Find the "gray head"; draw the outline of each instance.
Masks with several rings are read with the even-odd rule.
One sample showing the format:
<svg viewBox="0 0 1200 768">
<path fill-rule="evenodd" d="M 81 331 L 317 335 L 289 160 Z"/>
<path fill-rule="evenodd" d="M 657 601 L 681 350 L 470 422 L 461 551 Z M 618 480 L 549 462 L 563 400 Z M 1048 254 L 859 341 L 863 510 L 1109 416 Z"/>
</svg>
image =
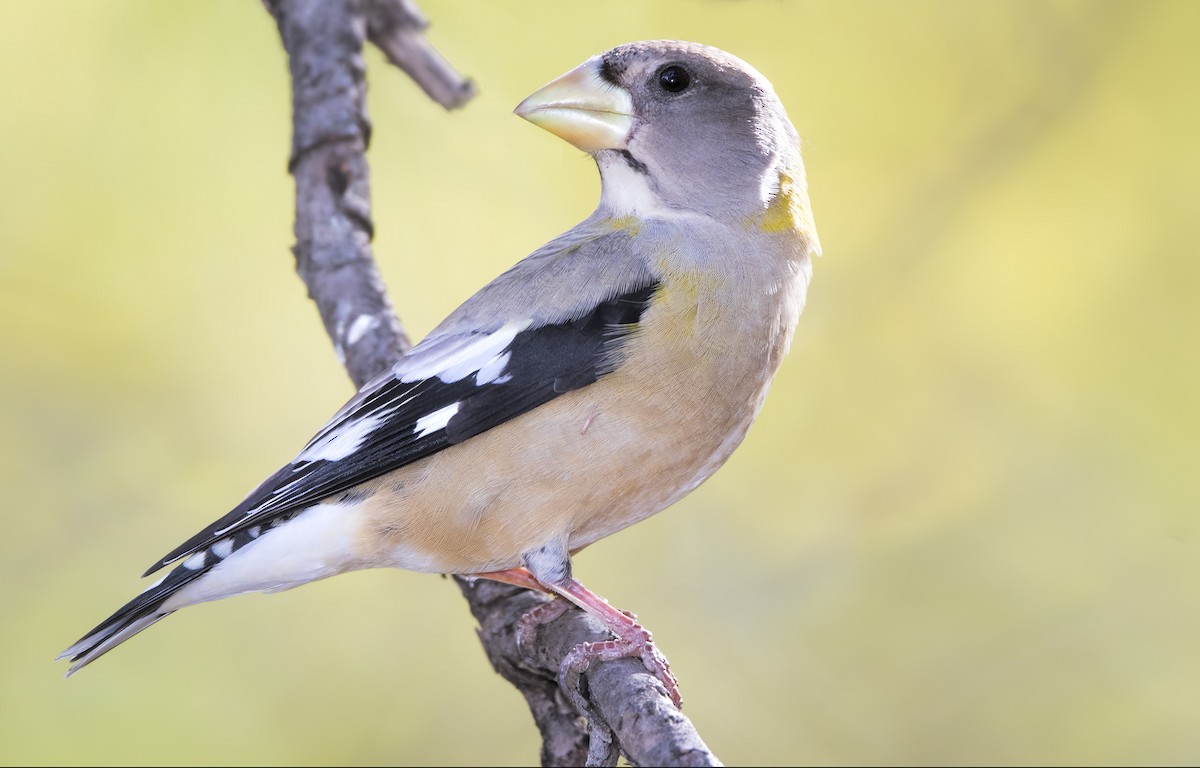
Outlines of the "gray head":
<svg viewBox="0 0 1200 768">
<path fill-rule="evenodd" d="M 592 58 L 538 91 L 518 107 L 516 112 L 594 155 L 601 172 L 603 186 L 601 206 L 616 214 L 629 213 L 647 214 L 652 209 L 691 210 L 724 219 L 743 218 L 765 210 L 779 190 L 782 173 L 789 187 L 803 193 L 804 179 L 796 133 L 770 83 L 751 66 L 718 48 L 677 41 L 650 41 L 625 44 Z"/>
</svg>

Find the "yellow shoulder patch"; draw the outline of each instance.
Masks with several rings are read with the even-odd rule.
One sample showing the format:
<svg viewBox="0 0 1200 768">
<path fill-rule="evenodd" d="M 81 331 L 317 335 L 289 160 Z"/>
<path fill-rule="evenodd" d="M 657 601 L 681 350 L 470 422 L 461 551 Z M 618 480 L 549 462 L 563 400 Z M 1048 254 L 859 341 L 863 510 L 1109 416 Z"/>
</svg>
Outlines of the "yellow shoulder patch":
<svg viewBox="0 0 1200 768">
<path fill-rule="evenodd" d="M 795 181 L 787 172 L 780 171 L 778 178 L 778 191 L 764 212 L 758 224 L 764 232 L 781 233 L 791 231 L 812 231 L 812 219 L 803 190 L 798 189 Z"/>
<path fill-rule="evenodd" d="M 640 219 L 632 215 L 627 215 L 609 219 L 609 223 L 613 230 L 620 231 L 624 231 L 634 236 L 640 233 L 641 224 Z"/>
</svg>

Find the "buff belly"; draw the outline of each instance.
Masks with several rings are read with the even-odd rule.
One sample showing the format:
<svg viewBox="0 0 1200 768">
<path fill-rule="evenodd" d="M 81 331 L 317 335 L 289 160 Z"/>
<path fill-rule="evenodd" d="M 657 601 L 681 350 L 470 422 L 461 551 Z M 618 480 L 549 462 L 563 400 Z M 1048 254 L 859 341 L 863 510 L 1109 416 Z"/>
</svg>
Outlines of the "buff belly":
<svg viewBox="0 0 1200 768">
<path fill-rule="evenodd" d="M 758 333 L 745 337 L 709 322 L 706 333 L 695 333 L 694 325 L 706 321 L 693 293 L 689 302 L 660 302 L 655 313 L 647 317 L 618 369 L 590 386 L 565 394 L 513 420 L 506 428 L 489 431 L 424 459 L 387 478 L 359 486 L 366 496 L 356 545 L 365 563 L 431 572 L 476 573 L 520 566 L 524 554 L 556 541 L 575 551 L 662 510 L 713 474 L 739 444 L 761 406 L 774 367 L 766 361 L 786 338 L 772 339 L 765 329 L 779 326 L 774 316 L 764 317 Z M 693 343 L 654 338 L 655 334 L 688 337 Z"/>
</svg>

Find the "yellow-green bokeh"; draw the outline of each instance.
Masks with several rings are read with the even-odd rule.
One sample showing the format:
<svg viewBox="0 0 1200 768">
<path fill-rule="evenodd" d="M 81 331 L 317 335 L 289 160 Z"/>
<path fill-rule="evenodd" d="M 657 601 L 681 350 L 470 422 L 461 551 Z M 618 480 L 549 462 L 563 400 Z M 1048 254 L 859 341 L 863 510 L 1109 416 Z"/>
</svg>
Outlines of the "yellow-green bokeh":
<svg viewBox="0 0 1200 768">
<path fill-rule="evenodd" d="M 724 471 L 675 508 L 589 549 L 576 563 L 579 577 L 649 623 L 681 678 L 689 715 L 727 763 L 1194 763 L 1200 756 L 1200 485 L 1197 481 L 1200 173 L 1200 2 L 459 2 L 424 0 L 433 42 L 479 85 L 479 98 L 447 115 L 373 52 L 368 56 L 376 252 L 405 326 L 417 338 L 482 283 L 591 211 L 598 181 L 588 158 L 509 113 L 525 94 L 593 53 L 632 39 L 674 37 L 716 44 L 748 60 L 773 81 L 804 138 L 813 205 L 824 248 L 795 344 L 758 425 Z M 0 551 L 0 762 L 158 764 L 533 763 L 538 738 L 518 694 L 490 672 L 452 583 L 401 571 L 352 574 L 279 595 L 245 597 L 186 610 L 66 682 L 52 656 L 137 591 L 142 568 L 228 508 L 294 452 L 351 392 L 292 267 L 288 80 L 273 22 L 252 0 L 0 0 L 0 482 L 6 495 Z"/>
</svg>

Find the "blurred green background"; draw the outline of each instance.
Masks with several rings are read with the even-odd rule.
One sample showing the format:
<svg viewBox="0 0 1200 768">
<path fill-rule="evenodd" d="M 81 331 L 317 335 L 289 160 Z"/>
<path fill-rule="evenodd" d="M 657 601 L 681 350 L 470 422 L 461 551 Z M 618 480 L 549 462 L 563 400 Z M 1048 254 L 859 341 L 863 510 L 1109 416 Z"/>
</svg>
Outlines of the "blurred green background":
<svg viewBox="0 0 1200 768">
<path fill-rule="evenodd" d="M 599 184 L 587 157 L 509 113 L 528 92 L 594 53 L 633 39 L 674 37 L 716 44 L 748 60 L 773 81 L 804 139 L 814 211 L 824 247 L 795 344 L 757 426 L 723 472 L 673 509 L 589 549 L 576 564 L 583 582 L 646 620 L 679 674 L 690 717 L 727 763 L 1192 763 L 1200 758 L 1200 493 L 1197 484 L 1200 171 L 1200 2 L 459 2 L 423 0 L 435 45 L 479 85 L 480 96 L 461 112 L 445 114 L 372 50 L 368 62 L 377 256 L 407 330 L 417 339 L 489 278 L 591 211 Z M 448 580 L 402 572 L 355 573 L 279 595 L 245 597 L 189 609 L 143 634 L 67 683 L 52 656 L 135 593 L 147 564 L 222 513 L 282 462 L 352 393 L 292 266 L 288 75 L 272 19 L 252 0 L 0 0 L 0 479 L 7 495 L 0 549 L 0 760 L 7 763 L 238 764 L 533 763 L 539 743 L 521 698 L 488 668 L 464 603 Z"/>
</svg>

